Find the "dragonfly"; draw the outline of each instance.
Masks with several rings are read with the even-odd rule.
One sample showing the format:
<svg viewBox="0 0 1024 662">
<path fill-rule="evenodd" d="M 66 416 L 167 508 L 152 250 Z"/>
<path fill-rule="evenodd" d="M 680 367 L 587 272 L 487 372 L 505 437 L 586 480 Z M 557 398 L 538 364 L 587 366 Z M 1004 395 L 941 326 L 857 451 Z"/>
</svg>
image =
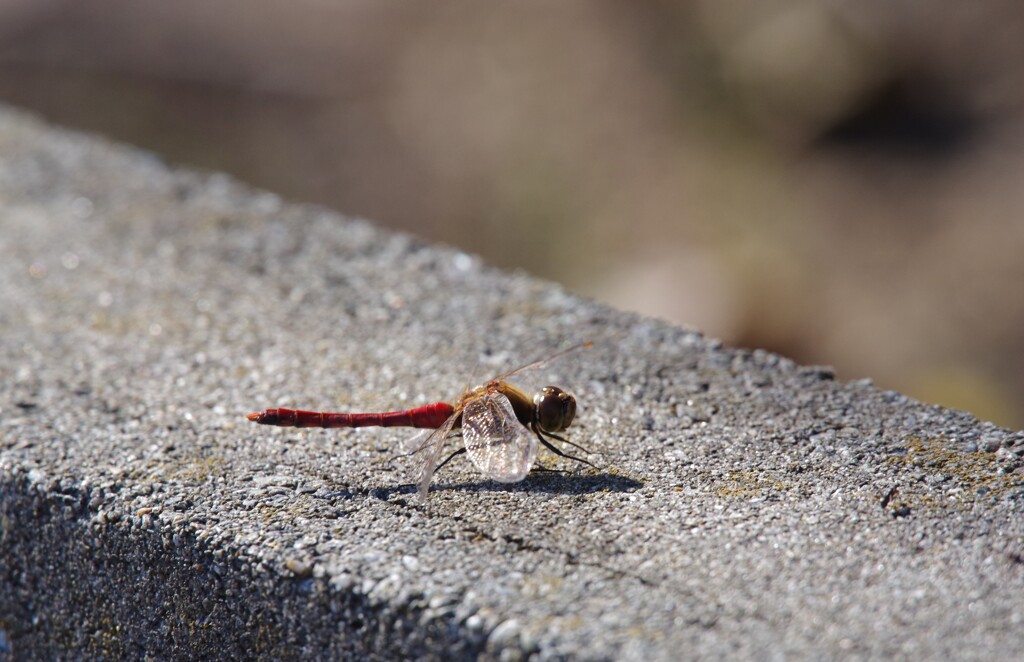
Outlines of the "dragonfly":
<svg viewBox="0 0 1024 662">
<path fill-rule="evenodd" d="M 588 341 L 497 376 L 474 388 L 467 388 L 454 403 L 437 402 L 403 410 L 368 413 L 349 413 L 273 408 L 247 414 L 247 418 L 259 424 L 288 427 L 311 428 L 409 427 L 425 429 L 407 443 L 408 454 L 417 457 L 416 483 L 421 498 L 425 500 L 434 474 L 458 455 L 465 453 L 480 472 L 492 480 L 505 483 L 522 481 L 535 464 L 540 444 L 559 456 L 592 466 L 591 462 L 567 453 L 552 442 L 561 442 L 589 454 L 586 448 L 561 436 L 571 425 L 576 415 L 577 405 L 574 396 L 558 386 L 546 386 L 532 396 L 506 381 L 517 374 L 536 368 L 566 354 L 593 345 Z M 445 443 L 458 429 L 465 443 L 439 464 Z"/>
</svg>

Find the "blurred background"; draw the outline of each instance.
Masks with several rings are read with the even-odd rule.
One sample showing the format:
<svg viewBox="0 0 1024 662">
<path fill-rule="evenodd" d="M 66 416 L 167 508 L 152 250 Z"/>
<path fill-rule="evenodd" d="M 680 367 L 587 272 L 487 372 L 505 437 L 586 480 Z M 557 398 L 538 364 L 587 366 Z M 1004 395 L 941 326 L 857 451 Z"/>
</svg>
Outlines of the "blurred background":
<svg viewBox="0 0 1024 662">
<path fill-rule="evenodd" d="M 936 5 L 912 0 L 689 0 L 502 2 L 355 0 L 176 0 L 0 0 L 0 100 L 32 110 L 57 123 L 100 133 L 156 151 L 172 163 L 226 171 L 250 183 L 471 251 L 504 268 L 520 268 L 619 307 L 692 325 L 735 346 L 768 348 L 805 363 L 834 365 L 843 380 L 871 376 L 877 384 L 1016 428 L 1024 427 L 1024 15 L 1017 0 Z"/>
</svg>

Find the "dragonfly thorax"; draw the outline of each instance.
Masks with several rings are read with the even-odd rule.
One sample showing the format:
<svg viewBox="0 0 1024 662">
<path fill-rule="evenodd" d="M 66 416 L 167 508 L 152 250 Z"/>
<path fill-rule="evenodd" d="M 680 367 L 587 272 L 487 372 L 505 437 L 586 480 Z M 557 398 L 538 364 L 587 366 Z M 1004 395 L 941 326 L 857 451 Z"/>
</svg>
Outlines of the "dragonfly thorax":
<svg viewBox="0 0 1024 662">
<path fill-rule="evenodd" d="M 507 382 L 495 380 L 465 393 L 459 403 L 460 408 L 467 402 L 488 393 L 499 393 L 507 397 L 518 420 L 527 428 L 546 433 L 556 433 L 566 430 L 573 421 L 576 411 L 576 402 L 574 397 L 559 387 L 546 386 L 533 396 L 532 401 L 528 394 Z"/>
</svg>

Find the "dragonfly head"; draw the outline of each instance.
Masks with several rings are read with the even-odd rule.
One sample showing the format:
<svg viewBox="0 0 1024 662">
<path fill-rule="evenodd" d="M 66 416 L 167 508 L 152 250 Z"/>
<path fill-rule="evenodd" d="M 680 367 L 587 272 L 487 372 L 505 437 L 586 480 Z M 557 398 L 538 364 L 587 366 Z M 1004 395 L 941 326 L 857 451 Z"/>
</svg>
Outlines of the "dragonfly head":
<svg viewBox="0 0 1024 662">
<path fill-rule="evenodd" d="M 576 412 L 576 402 L 574 397 L 560 388 L 548 385 L 535 395 L 534 400 L 537 421 L 541 430 L 552 433 L 566 430 L 573 420 Z"/>
</svg>

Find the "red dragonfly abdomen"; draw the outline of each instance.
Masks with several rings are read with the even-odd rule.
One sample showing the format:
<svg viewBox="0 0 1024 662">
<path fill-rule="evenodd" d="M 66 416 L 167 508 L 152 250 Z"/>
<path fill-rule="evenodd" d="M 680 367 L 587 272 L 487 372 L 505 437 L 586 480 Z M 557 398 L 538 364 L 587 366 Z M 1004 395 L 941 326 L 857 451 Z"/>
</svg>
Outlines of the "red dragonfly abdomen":
<svg viewBox="0 0 1024 662">
<path fill-rule="evenodd" d="M 376 413 L 351 413 L 319 412 L 281 408 L 269 409 L 249 414 L 248 419 L 261 424 L 288 427 L 354 428 L 363 427 L 396 427 L 439 428 L 454 412 L 453 406 L 444 401 L 406 410 Z"/>
</svg>

